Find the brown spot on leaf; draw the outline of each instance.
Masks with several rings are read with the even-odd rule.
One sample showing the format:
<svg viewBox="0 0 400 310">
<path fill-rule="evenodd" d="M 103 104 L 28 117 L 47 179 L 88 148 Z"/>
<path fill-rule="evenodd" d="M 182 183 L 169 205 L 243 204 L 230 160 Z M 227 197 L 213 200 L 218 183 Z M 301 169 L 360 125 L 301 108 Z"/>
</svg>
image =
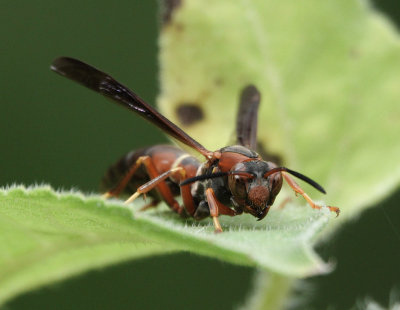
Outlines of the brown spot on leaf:
<svg viewBox="0 0 400 310">
<path fill-rule="evenodd" d="M 224 84 L 224 80 L 221 78 L 216 78 L 214 81 L 215 85 L 218 86 L 218 87 L 223 85 Z"/>
<path fill-rule="evenodd" d="M 204 113 L 202 109 L 198 104 L 190 103 L 183 103 L 185 104 L 181 104 L 177 107 L 176 112 L 178 118 L 181 124 L 188 126 L 192 125 L 204 119 Z"/>
<path fill-rule="evenodd" d="M 173 27 L 176 32 L 176 33 L 180 33 L 183 32 L 184 28 L 184 25 L 181 23 L 176 22 L 172 25 Z"/>
<path fill-rule="evenodd" d="M 174 11 L 182 5 L 183 0 L 162 0 L 161 3 L 161 4 L 162 24 L 165 25 L 171 22 L 171 21 Z"/>
</svg>

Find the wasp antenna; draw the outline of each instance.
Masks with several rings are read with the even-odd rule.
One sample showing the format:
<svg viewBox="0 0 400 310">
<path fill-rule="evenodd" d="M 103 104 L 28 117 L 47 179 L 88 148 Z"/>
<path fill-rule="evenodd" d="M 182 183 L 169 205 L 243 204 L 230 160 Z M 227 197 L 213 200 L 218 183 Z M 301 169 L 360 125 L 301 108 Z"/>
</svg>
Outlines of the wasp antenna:
<svg viewBox="0 0 400 310">
<path fill-rule="evenodd" d="M 291 174 L 304 181 L 312 186 L 316 189 L 324 194 L 326 194 L 326 192 L 322 186 L 317 183 L 317 182 L 302 174 L 298 172 L 291 170 L 287 168 L 286 167 L 286 172 L 287 172 Z"/>
<path fill-rule="evenodd" d="M 226 172 L 217 172 L 215 173 L 203 175 L 199 175 L 191 178 L 189 178 L 180 183 L 180 186 L 182 186 L 190 184 L 195 182 L 198 181 L 215 178 L 220 177 L 226 176 L 229 174 Z"/>
<path fill-rule="evenodd" d="M 322 186 L 317 183 L 317 182 L 306 176 L 300 173 L 289 169 L 285 167 L 279 167 L 269 170 L 266 174 L 265 172 L 264 177 L 267 177 L 272 174 L 277 173 L 275 172 L 285 171 L 302 180 L 314 187 L 316 189 L 324 194 L 326 194 L 326 192 Z"/>
</svg>

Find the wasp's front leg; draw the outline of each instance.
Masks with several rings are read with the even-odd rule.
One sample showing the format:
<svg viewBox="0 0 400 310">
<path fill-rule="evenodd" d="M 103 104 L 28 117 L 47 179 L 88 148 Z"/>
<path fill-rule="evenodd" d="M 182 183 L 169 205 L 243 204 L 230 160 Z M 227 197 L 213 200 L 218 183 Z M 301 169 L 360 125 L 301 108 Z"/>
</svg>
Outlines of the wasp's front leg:
<svg viewBox="0 0 400 310">
<path fill-rule="evenodd" d="M 292 178 L 285 172 L 281 172 L 283 176 L 289 185 L 295 192 L 303 196 L 304 198 L 312 208 L 316 209 L 320 209 L 323 207 L 318 205 L 317 205 Z M 340 210 L 338 207 L 328 206 L 327 207 L 330 211 L 335 212 L 337 216 L 340 214 Z"/>
<path fill-rule="evenodd" d="M 206 191 L 206 196 L 210 212 L 210 215 L 213 219 L 216 234 L 217 233 L 222 232 L 222 228 L 219 222 L 218 217 L 219 214 L 234 216 L 236 215 L 236 212 L 218 201 L 212 188 L 207 188 Z"/>
</svg>

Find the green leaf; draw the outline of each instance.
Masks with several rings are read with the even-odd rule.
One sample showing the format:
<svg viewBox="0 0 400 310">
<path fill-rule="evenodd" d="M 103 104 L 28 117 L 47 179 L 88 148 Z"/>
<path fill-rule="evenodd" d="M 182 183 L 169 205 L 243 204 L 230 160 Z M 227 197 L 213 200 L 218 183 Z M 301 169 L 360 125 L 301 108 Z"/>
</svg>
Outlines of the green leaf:
<svg viewBox="0 0 400 310">
<path fill-rule="evenodd" d="M 199 222 L 181 219 L 164 206 L 149 212 L 136 212 L 117 201 L 105 202 L 97 196 L 88 197 L 72 192 L 57 193 L 47 187 L 5 189 L 0 191 L 0 303 L 22 292 L 89 270 L 125 260 L 180 251 L 188 251 L 234 263 L 260 267 L 264 270 L 273 271 L 284 287 L 289 288 L 287 277 L 301 277 L 330 270 L 312 251 L 312 244 L 324 235 L 323 227 L 347 218 L 386 195 L 398 185 L 400 174 L 398 134 L 400 130 L 399 86 L 400 48 L 398 36 L 388 22 L 362 1 L 350 0 L 325 1 L 315 0 L 290 1 L 246 0 L 236 1 L 184 0 L 173 12 L 171 21 L 164 25 L 160 39 L 162 92 L 159 101 L 164 112 L 203 144 L 211 149 L 217 149 L 228 144 L 233 132 L 237 103 L 241 90 L 249 84 L 255 84 L 260 89 L 263 99 L 260 114 L 259 140 L 267 151 L 282 156 L 285 164 L 314 178 L 325 186 L 329 194 L 327 200 L 343 210 L 338 220 L 329 220 L 335 216 L 326 210 L 316 211 L 304 206 L 303 199 L 297 199 L 282 210 L 274 208 L 261 223 L 249 216 L 221 217 L 224 233 L 215 235 L 210 220 Z M 180 106 L 198 106 L 204 115 L 203 120 L 186 126 L 176 117 Z M 283 297 L 278 297 L 274 304 L 280 304 Z M 313 190 L 310 196 L 319 198 Z"/>
<path fill-rule="evenodd" d="M 290 276 L 302 276 L 329 271 L 329 267 L 316 256 L 312 249 L 312 244 L 333 215 L 327 211 L 317 211 L 306 208 L 296 208 L 290 205 L 282 210 L 277 209 L 271 210 L 267 220 L 258 223 L 253 217 L 239 216 L 234 218 L 220 217 L 224 232 L 216 235 L 211 221 L 196 222 L 182 219 L 165 207 L 147 212 L 138 212 L 118 201 L 105 201 L 97 196 L 86 197 L 79 193 L 69 192 L 54 192 L 49 186 L 32 188 L 15 187 L 0 190 L 0 304 L 19 293 L 75 275 L 87 270 L 98 268 L 114 263 L 150 255 L 171 253 L 177 251 L 187 251 L 220 259 L 228 262 L 258 267 Z"/>
<path fill-rule="evenodd" d="M 400 103 L 400 51 L 399 36 L 390 23 L 370 7 L 367 1 L 351 0 L 322 1 L 318 0 L 289 1 L 253 0 L 232 1 L 226 0 L 214 1 L 210 0 L 196 1 L 186 0 L 175 10 L 170 22 L 164 25 L 160 41 L 161 51 L 161 92 L 159 103 L 164 114 L 175 121 L 201 143 L 213 151 L 229 144 L 234 131 L 236 111 L 241 90 L 248 84 L 255 84 L 260 90 L 262 97 L 259 119 L 259 139 L 268 152 L 280 155 L 288 167 L 310 176 L 322 184 L 327 190 L 326 201 L 341 208 L 341 215 L 335 225 L 380 200 L 398 187 L 400 176 Z M 204 120 L 187 125 L 179 115 L 179 107 L 190 104 L 203 110 Z M 305 186 L 313 198 L 321 198 L 318 193 Z"/>
</svg>

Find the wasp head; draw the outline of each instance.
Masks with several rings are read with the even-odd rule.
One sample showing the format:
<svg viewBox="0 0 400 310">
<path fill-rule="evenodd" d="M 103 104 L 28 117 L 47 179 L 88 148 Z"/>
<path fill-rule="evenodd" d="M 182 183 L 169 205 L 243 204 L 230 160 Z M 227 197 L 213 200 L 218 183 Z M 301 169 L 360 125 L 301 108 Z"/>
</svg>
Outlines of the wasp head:
<svg viewBox="0 0 400 310">
<path fill-rule="evenodd" d="M 260 220 L 265 217 L 270 207 L 274 202 L 282 187 L 282 176 L 280 172 L 269 175 L 266 173 L 277 166 L 271 162 L 267 162 L 260 160 L 253 160 L 251 161 L 241 162 L 235 165 L 230 171 L 228 181 L 229 187 L 236 205 L 245 212 L 251 214 Z"/>
</svg>

